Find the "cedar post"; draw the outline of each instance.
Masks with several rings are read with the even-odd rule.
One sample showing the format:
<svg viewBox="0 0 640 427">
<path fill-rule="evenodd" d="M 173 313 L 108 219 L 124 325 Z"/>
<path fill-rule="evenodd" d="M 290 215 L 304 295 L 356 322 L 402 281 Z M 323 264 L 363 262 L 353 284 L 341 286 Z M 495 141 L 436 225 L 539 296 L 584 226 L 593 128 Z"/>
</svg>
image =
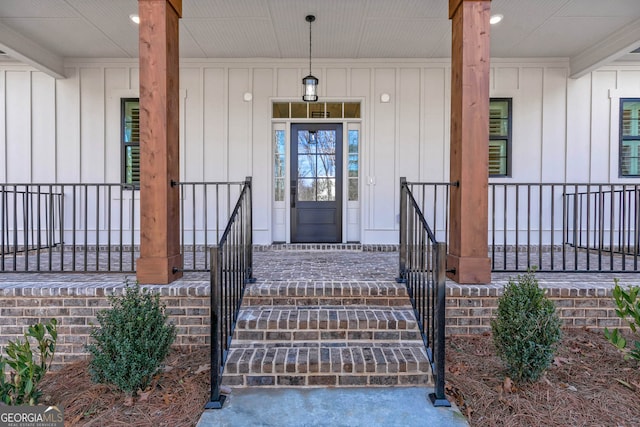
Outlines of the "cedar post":
<svg viewBox="0 0 640 427">
<path fill-rule="evenodd" d="M 449 252 L 447 259 L 448 276 L 459 283 L 491 283 L 491 267 L 488 255 L 488 137 L 490 42 L 490 0 L 449 0 L 449 16 L 452 21 L 452 59 L 450 173 L 451 182 L 450 213 Z"/>
<path fill-rule="evenodd" d="M 138 0 L 140 21 L 139 30 L 140 86 L 140 136 L 141 140 L 140 169 L 140 257 L 136 264 L 137 280 L 144 284 L 167 284 L 181 277 L 182 259 L 180 251 L 179 199 L 179 103 L 179 22 L 182 12 L 182 0 Z"/>
</svg>

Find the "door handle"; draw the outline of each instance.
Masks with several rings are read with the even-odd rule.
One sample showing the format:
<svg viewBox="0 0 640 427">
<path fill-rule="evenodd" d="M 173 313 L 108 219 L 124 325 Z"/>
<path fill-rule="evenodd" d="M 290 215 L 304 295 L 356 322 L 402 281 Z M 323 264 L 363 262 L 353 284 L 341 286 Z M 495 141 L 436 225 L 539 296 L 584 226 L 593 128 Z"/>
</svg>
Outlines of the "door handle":
<svg viewBox="0 0 640 427">
<path fill-rule="evenodd" d="M 290 207 L 295 209 L 296 205 L 296 195 L 297 183 L 296 179 L 291 181 L 290 190 Z"/>
</svg>

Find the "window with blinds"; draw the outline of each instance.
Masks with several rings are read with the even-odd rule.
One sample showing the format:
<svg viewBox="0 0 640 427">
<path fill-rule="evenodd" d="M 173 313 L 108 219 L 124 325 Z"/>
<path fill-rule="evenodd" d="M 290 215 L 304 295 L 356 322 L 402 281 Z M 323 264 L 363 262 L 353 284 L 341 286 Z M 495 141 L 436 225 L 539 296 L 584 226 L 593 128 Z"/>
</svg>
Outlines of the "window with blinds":
<svg viewBox="0 0 640 427">
<path fill-rule="evenodd" d="M 139 186 L 140 180 L 140 111 L 138 98 L 125 98 L 121 100 L 122 129 L 121 133 L 122 147 L 122 183 Z"/>
<path fill-rule="evenodd" d="M 620 177 L 635 177 L 640 176 L 640 99 L 620 99 L 620 139 L 619 162 Z"/>
<path fill-rule="evenodd" d="M 493 177 L 503 176 L 511 176 L 510 163 L 512 117 L 512 100 L 509 98 L 492 98 L 490 101 L 489 114 L 489 175 Z"/>
</svg>

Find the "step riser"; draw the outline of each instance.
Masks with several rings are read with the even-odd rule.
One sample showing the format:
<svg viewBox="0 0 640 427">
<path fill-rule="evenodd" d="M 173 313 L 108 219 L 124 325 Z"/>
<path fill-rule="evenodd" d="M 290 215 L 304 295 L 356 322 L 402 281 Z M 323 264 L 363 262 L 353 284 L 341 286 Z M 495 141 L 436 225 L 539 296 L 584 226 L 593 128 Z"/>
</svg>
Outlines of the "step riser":
<svg viewBox="0 0 640 427">
<path fill-rule="evenodd" d="M 347 297 L 341 298 L 333 297 L 329 298 L 319 297 L 302 297 L 298 298 L 286 297 L 258 297 L 245 295 L 242 302 L 245 306 L 262 306 L 266 307 L 271 306 L 312 307 L 348 306 L 375 307 L 386 307 L 409 308 L 411 307 L 407 297 L 371 297 L 367 298 L 357 297 Z"/>
<path fill-rule="evenodd" d="M 371 297 L 398 297 L 405 298 L 408 296 L 406 288 L 403 284 L 398 284 L 391 282 L 309 282 L 267 282 L 256 283 L 246 290 L 245 297 L 334 297 L 360 297 L 364 298 Z"/>
<path fill-rule="evenodd" d="M 430 374 L 397 375 L 351 375 L 347 376 L 337 375 L 266 375 L 225 375 L 221 384 L 231 387 L 293 387 L 297 386 L 304 387 L 361 387 L 420 386 L 433 387 L 433 382 Z"/>
<path fill-rule="evenodd" d="M 350 331 L 341 330 L 311 331 L 273 331 L 246 330 L 242 331 L 237 331 L 233 341 L 233 346 L 244 347 L 253 344 L 257 345 L 262 342 L 266 345 L 272 343 L 276 343 L 280 346 L 296 346 L 306 346 L 310 345 L 314 342 L 325 341 L 337 342 L 344 341 L 348 343 L 360 341 L 385 341 L 397 344 L 405 344 L 412 341 L 416 341 L 422 344 L 422 339 L 421 334 L 417 331 L 391 331 L 385 330 L 371 331 L 373 330 L 361 331 L 356 330 Z"/>
<path fill-rule="evenodd" d="M 294 385 L 307 386 L 345 386 L 431 385 L 431 377 L 424 349 L 420 347 L 388 348 L 351 347 L 335 348 L 320 347 L 322 348 L 292 348 L 236 349 L 231 351 L 225 367 L 225 382 L 231 386 L 290 386 Z"/>
</svg>

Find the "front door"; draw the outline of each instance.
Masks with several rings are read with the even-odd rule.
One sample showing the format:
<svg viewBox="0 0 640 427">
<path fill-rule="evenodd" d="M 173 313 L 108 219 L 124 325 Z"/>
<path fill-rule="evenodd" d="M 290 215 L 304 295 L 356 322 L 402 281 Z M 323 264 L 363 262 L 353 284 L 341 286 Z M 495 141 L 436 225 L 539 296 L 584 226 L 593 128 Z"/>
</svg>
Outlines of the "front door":
<svg viewBox="0 0 640 427">
<path fill-rule="evenodd" d="M 342 124 L 323 124 L 292 124 L 291 129 L 291 243 L 340 243 L 342 239 Z"/>
</svg>

